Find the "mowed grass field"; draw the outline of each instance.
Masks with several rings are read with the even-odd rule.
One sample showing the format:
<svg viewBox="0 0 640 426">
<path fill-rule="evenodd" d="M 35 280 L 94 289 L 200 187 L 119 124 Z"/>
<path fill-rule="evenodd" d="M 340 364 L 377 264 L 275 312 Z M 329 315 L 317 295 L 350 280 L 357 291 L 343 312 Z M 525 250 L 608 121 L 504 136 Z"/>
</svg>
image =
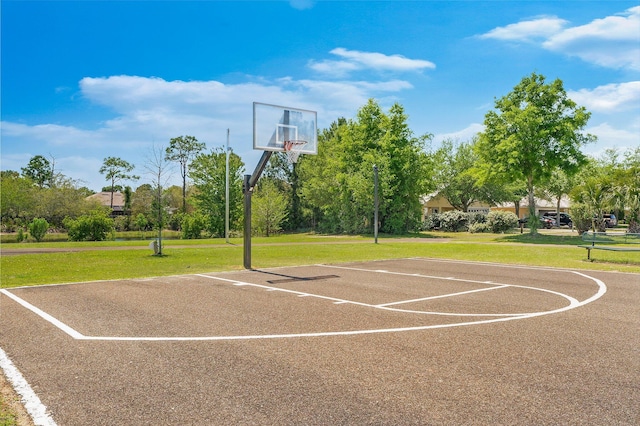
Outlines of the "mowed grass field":
<svg viewBox="0 0 640 426">
<path fill-rule="evenodd" d="M 397 238 L 381 236 L 376 244 L 371 236 L 332 236 L 309 234 L 282 235 L 268 238 L 252 238 L 252 267 L 257 269 L 270 267 L 417 257 L 425 257 L 578 269 L 614 271 L 640 273 L 640 252 L 613 252 L 598 250 L 592 252 L 593 261 L 588 261 L 585 249 L 577 247 L 583 240 L 570 230 L 536 235 L 518 234 L 423 233 Z M 234 239 L 227 244 L 224 239 L 188 240 L 164 240 L 163 256 L 154 256 L 148 241 L 124 241 L 69 243 L 71 242 L 4 244 L 0 248 L 4 253 L 0 259 L 0 281 L 3 288 L 21 286 L 200 273 L 243 269 L 243 253 L 242 238 Z M 8 255 L 18 249 L 37 253 Z"/>
</svg>

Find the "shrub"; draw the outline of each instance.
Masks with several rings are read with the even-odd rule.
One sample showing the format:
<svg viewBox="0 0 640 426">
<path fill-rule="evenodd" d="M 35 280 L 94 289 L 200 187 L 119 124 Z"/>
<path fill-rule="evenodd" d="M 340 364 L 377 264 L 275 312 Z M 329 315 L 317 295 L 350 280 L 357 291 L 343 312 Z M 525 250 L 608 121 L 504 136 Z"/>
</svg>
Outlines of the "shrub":
<svg viewBox="0 0 640 426">
<path fill-rule="evenodd" d="M 115 238 L 115 230 L 114 221 L 102 211 L 96 210 L 87 215 L 83 215 L 74 220 L 67 217 L 63 222 L 65 227 L 68 231 L 69 239 L 73 241 L 102 241 Z"/>
<path fill-rule="evenodd" d="M 482 212 L 469 212 L 467 213 L 468 217 L 468 222 L 469 226 L 478 223 L 486 223 L 487 219 L 487 214 Z"/>
<path fill-rule="evenodd" d="M 435 230 L 440 228 L 440 214 L 436 213 L 432 213 L 432 214 L 426 216 L 422 224 L 422 230 L 427 231 Z"/>
<path fill-rule="evenodd" d="M 514 213 L 510 212 L 495 210 L 497 211 L 491 211 L 487 216 L 487 224 L 492 233 L 503 233 L 508 231 L 518 226 L 518 217 Z"/>
<path fill-rule="evenodd" d="M 469 225 L 469 232 L 472 233 L 481 233 L 490 232 L 490 228 L 488 224 L 486 223 L 485 223 L 476 222 Z"/>
<path fill-rule="evenodd" d="M 41 242 L 46 234 L 49 228 L 49 224 L 46 219 L 40 218 L 34 218 L 32 222 L 28 225 L 29 233 L 37 242 Z"/>
<path fill-rule="evenodd" d="M 201 237 L 201 234 L 205 227 L 205 218 L 201 214 L 196 213 L 192 214 L 187 214 L 183 215 L 182 220 L 181 226 L 183 239 L 196 239 Z"/>
<path fill-rule="evenodd" d="M 574 230 L 575 228 L 580 236 L 585 232 L 586 232 L 592 227 L 593 223 L 593 217 L 586 205 L 577 203 L 574 203 L 571 208 L 571 217 L 573 224 Z"/>
<path fill-rule="evenodd" d="M 25 234 L 24 236 L 24 232 L 21 226 L 19 229 L 18 227 L 17 237 L 17 241 L 18 243 L 23 242 L 26 238 Z"/>
<path fill-rule="evenodd" d="M 451 232 L 455 232 L 466 231 L 468 228 L 468 214 L 464 212 L 457 210 L 453 210 L 445 212 L 440 215 L 440 229 L 444 231 Z"/>
</svg>

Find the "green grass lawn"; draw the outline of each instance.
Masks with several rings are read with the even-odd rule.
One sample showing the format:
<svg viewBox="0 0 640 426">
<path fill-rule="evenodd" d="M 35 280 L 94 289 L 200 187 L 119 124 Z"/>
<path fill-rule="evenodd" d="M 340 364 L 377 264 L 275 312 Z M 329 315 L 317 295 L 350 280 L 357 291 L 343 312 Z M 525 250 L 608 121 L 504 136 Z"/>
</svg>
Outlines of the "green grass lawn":
<svg viewBox="0 0 640 426">
<path fill-rule="evenodd" d="M 593 262 L 586 261 L 586 250 L 575 246 L 583 242 L 578 235 L 478 234 L 424 233 L 398 238 L 380 237 L 377 245 L 371 236 L 331 236 L 308 234 L 281 235 L 268 238 L 253 238 L 252 243 L 252 267 L 257 268 L 415 257 L 425 257 L 579 269 L 618 271 L 640 273 L 640 252 L 592 252 Z M 233 238 L 228 245 L 224 239 L 192 240 L 165 240 L 164 256 L 154 256 L 148 246 L 149 241 L 116 241 L 93 243 L 48 242 L 40 243 L 3 244 L 1 249 L 37 248 L 83 249 L 83 251 L 51 253 L 9 255 L 0 257 L 0 281 L 3 288 L 19 286 L 173 275 L 234 270 L 243 269 L 243 254 L 242 239 Z"/>
</svg>

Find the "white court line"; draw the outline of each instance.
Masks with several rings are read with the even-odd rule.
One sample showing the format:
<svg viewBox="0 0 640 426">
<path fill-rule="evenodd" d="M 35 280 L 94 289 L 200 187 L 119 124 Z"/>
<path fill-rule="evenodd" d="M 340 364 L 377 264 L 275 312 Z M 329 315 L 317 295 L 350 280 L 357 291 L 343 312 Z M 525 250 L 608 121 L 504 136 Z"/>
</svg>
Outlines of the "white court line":
<svg viewBox="0 0 640 426">
<path fill-rule="evenodd" d="M 11 384 L 17 393 L 21 396 L 21 400 L 26 410 L 31 417 L 33 422 L 37 426 L 56 426 L 56 424 L 47 412 L 47 408 L 42 403 L 31 387 L 8 357 L 4 351 L 0 348 L 0 367 Z"/>
<path fill-rule="evenodd" d="M 194 275 L 209 279 L 218 280 L 231 283 L 236 286 L 248 286 L 260 288 L 269 291 L 276 291 L 294 294 L 300 297 L 313 297 L 332 301 L 336 303 L 348 303 L 368 307 L 372 307 L 372 305 L 348 300 L 313 294 L 311 293 L 303 292 L 258 284 L 250 283 L 236 280 L 203 274 L 194 274 Z"/>
<path fill-rule="evenodd" d="M 405 300 L 383 304 L 375 305 L 377 307 L 386 307 L 395 305 L 404 304 L 423 301 L 456 296 L 460 295 L 493 290 L 510 287 L 509 285 L 500 285 L 502 286 L 487 288 L 477 289 L 466 291 L 435 296 L 428 297 L 409 300 Z"/>
<path fill-rule="evenodd" d="M 78 340 L 115 341 L 217 341 L 265 339 L 308 337 L 339 336 L 386 333 L 436 329 L 485 324 L 529 318 L 563 312 L 572 309 L 591 303 L 604 295 L 607 290 L 606 285 L 599 279 L 574 271 L 566 271 L 582 276 L 595 282 L 598 286 L 598 291 L 591 297 L 581 302 L 569 296 L 553 291 L 533 287 L 491 283 L 496 286 L 515 287 L 547 292 L 561 296 L 569 300 L 569 305 L 555 310 L 527 313 L 505 314 L 466 314 L 418 311 L 411 311 L 373 305 L 341 299 L 256 284 L 201 274 L 195 274 L 206 278 L 228 282 L 234 285 L 243 286 L 251 286 L 268 290 L 275 290 L 293 294 L 319 298 L 332 301 L 336 303 L 348 303 L 361 306 L 407 313 L 414 313 L 440 315 L 471 316 L 476 317 L 491 316 L 491 319 L 445 324 L 384 329 L 357 330 L 305 333 L 261 335 L 215 336 L 189 337 L 148 337 L 84 336 L 56 319 L 16 296 L 4 290 L 0 291 L 61 329 Z M 336 268 L 361 270 L 368 272 L 376 272 L 365 269 L 338 267 Z M 477 282 L 479 281 L 459 280 L 470 282 Z M 396 273 L 401 276 L 409 274 Z M 319 266 L 334 267 L 327 265 L 317 265 Z"/>
<path fill-rule="evenodd" d="M 500 288 L 507 287 L 527 289 L 550 293 L 564 298 L 569 301 L 569 306 L 576 306 L 580 303 L 577 299 L 562 293 L 551 290 L 529 286 L 517 285 L 513 284 L 497 283 L 490 281 L 483 281 L 445 277 L 409 273 L 395 272 L 383 270 L 374 270 L 362 268 L 345 267 L 341 266 L 325 265 L 319 264 L 318 266 L 364 272 L 389 274 L 403 276 L 419 277 L 433 279 L 438 279 L 481 284 L 487 284 L 497 286 Z M 514 315 L 518 316 L 523 315 L 528 315 L 531 313 L 516 313 L 512 314 L 456 314 L 462 316 L 486 316 L 509 315 Z M 436 315 L 457 315 L 454 313 L 444 313 L 420 311 L 404 311 L 407 312 L 421 312 Z M 575 272 L 578 274 L 591 279 L 596 280 L 595 278 Z M 566 271 L 570 273 L 575 271 Z"/>
<path fill-rule="evenodd" d="M 24 307 L 30 310 L 55 326 L 75 339 L 82 339 L 84 336 L 72 328 L 50 315 L 19 297 L 11 293 L 5 289 L 1 289 L 0 292 L 4 294 L 8 297 L 12 299 Z"/>
<path fill-rule="evenodd" d="M 385 270 L 374 270 L 370 269 L 340 266 L 323 264 L 318 264 L 319 267 L 331 268 L 375 273 L 387 274 L 403 276 L 416 277 L 435 279 L 454 281 L 473 283 L 482 284 L 489 284 L 499 286 L 516 286 L 511 284 L 497 283 L 489 281 L 484 281 L 451 277 L 435 276 L 416 273 L 410 273 L 396 272 Z"/>
</svg>

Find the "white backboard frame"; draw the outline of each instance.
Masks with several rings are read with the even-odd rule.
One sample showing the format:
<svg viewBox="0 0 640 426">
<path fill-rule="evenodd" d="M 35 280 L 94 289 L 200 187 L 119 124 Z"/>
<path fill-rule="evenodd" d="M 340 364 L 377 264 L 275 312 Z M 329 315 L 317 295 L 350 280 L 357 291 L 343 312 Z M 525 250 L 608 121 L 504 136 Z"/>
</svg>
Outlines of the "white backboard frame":
<svg viewBox="0 0 640 426">
<path fill-rule="evenodd" d="M 280 152 L 284 152 L 284 141 L 289 140 L 303 140 L 308 143 L 300 150 L 304 154 L 317 154 L 317 112 L 304 109 L 254 102 L 253 107 L 253 149 Z"/>
</svg>

